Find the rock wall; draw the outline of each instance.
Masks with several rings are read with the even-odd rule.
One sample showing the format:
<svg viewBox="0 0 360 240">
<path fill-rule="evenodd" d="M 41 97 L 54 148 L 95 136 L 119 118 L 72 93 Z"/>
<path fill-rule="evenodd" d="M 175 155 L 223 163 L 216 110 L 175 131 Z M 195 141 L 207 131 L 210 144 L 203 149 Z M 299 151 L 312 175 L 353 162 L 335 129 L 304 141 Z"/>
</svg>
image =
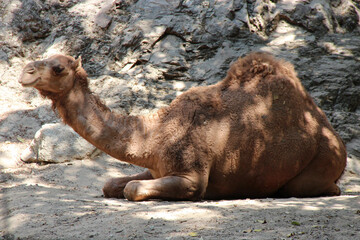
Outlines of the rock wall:
<svg viewBox="0 0 360 240">
<path fill-rule="evenodd" d="M 294 64 L 300 78 L 317 103 L 326 113 L 330 121 L 347 144 L 349 153 L 360 159 L 360 10 L 360 1 L 340 0 L 287 1 L 231 0 L 227 1 L 205 0 L 91 0 L 84 1 L 66 0 L 14 0 L 0 2 L 0 74 L 1 88 L 12 89 L 21 95 L 21 99 L 35 108 L 34 118 L 44 110 L 48 113 L 45 118 L 37 117 L 41 124 L 57 120 L 49 107 L 43 108 L 44 103 L 33 90 L 22 90 L 16 82 L 19 72 L 27 61 L 45 57 L 59 52 L 75 56 L 82 56 L 84 67 L 90 76 L 92 89 L 104 99 L 110 107 L 127 114 L 142 114 L 166 105 L 179 94 L 193 86 L 213 84 L 225 76 L 231 62 L 252 51 L 267 51 Z M 10 140 L 15 137 L 2 132 L 0 136 L 1 141 Z M 30 137 L 34 131 L 25 129 L 21 134 Z M 11 120 L 5 117 L 2 121 L 3 125 Z"/>
</svg>

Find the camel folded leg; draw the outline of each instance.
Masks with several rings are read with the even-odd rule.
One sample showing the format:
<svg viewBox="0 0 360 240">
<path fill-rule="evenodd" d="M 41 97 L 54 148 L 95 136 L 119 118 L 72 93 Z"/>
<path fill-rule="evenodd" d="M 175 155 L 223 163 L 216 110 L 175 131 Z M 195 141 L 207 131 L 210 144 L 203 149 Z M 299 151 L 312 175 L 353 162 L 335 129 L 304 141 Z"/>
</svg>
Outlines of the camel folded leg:
<svg viewBox="0 0 360 240">
<path fill-rule="evenodd" d="M 113 178 L 107 181 L 103 188 L 103 192 L 105 197 L 110 198 L 124 198 L 123 191 L 127 183 L 134 180 L 146 180 L 153 179 L 153 178 L 149 170 L 146 171 L 138 174 L 137 174 L 125 177 Z"/>
<path fill-rule="evenodd" d="M 343 163 L 337 159 L 332 160 L 325 160 L 319 156 L 297 176 L 284 185 L 278 192 L 277 195 L 280 197 L 307 197 L 330 196 L 337 196 L 341 194 L 340 188 L 336 185 L 336 181 L 338 180 L 342 173 L 344 166 L 336 166 L 338 165 L 342 165 Z"/>
<path fill-rule="evenodd" d="M 206 188 L 206 184 L 203 184 L 203 182 L 198 180 L 189 180 L 193 178 L 188 177 L 176 176 L 168 176 L 160 178 L 151 180 L 136 180 L 129 182 L 126 186 L 124 190 L 124 195 L 128 200 L 135 201 L 139 201 L 151 199 L 178 200 L 196 200 L 200 199 L 204 196 Z"/>
<path fill-rule="evenodd" d="M 306 179 L 302 176 L 297 177 L 293 180 L 288 183 L 278 191 L 275 195 L 277 197 L 309 197 L 330 196 L 337 196 L 341 194 L 340 188 L 333 182 L 327 182 L 320 179 L 309 179 L 311 178 Z"/>
</svg>

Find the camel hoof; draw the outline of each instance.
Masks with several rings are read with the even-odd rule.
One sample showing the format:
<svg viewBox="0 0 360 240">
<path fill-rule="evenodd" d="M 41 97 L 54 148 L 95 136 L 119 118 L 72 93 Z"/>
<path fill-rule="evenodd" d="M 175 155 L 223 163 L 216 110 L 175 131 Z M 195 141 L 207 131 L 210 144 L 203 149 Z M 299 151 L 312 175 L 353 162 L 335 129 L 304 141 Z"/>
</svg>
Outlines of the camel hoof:
<svg viewBox="0 0 360 240">
<path fill-rule="evenodd" d="M 102 190 L 105 198 L 124 198 L 123 191 L 124 188 L 117 185 L 113 178 L 107 182 L 105 184 Z"/>
<path fill-rule="evenodd" d="M 144 200 L 144 198 L 140 197 L 139 193 L 138 192 L 138 188 L 140 185 L 140 181 L 137 181 L 135 180 L 128 183 L 127 184 L 124 189 L 123 194 L 126 199 L 130 201 L 135 201 Z"/>
</svg>

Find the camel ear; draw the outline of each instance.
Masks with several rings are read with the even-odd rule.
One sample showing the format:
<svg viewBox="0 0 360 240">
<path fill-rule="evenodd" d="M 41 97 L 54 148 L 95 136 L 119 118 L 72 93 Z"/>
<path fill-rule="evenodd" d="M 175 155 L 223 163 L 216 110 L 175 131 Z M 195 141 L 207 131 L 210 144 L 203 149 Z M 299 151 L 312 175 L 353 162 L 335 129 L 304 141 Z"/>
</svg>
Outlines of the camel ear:
<svg viewBox="0 0 360 240">
<path fill-rule="evenodd" d="M 81 56 L 80 56 L 73 62 L 72 66 L 74 70 L 77 70 L 81 68 L 82 67 L 81 60 Z"/>
</svg>

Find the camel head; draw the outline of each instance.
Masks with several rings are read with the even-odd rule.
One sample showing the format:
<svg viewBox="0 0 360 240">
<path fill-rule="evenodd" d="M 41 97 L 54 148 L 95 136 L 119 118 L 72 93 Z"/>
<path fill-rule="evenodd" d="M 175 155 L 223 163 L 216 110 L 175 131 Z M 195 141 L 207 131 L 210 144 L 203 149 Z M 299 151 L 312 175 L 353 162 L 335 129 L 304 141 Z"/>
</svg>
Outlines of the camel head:
<svg viewBox="0 0 360 240">
<path fill-rule="evenodd" d="M 67 92 L 69 90 L 73 87 L 75 76 L 78 71 L 82 70 L 81 63 L 81 57 L 75 60 L 73 57 L 62 55 L 55 55 L 47 59 L 40 61 L 35 61 L 28 64 L 24 68 L 19 81 L 24 87 L 33 87 L 41 91 L 45 91 L 53 93 Z"/>
</svg>

